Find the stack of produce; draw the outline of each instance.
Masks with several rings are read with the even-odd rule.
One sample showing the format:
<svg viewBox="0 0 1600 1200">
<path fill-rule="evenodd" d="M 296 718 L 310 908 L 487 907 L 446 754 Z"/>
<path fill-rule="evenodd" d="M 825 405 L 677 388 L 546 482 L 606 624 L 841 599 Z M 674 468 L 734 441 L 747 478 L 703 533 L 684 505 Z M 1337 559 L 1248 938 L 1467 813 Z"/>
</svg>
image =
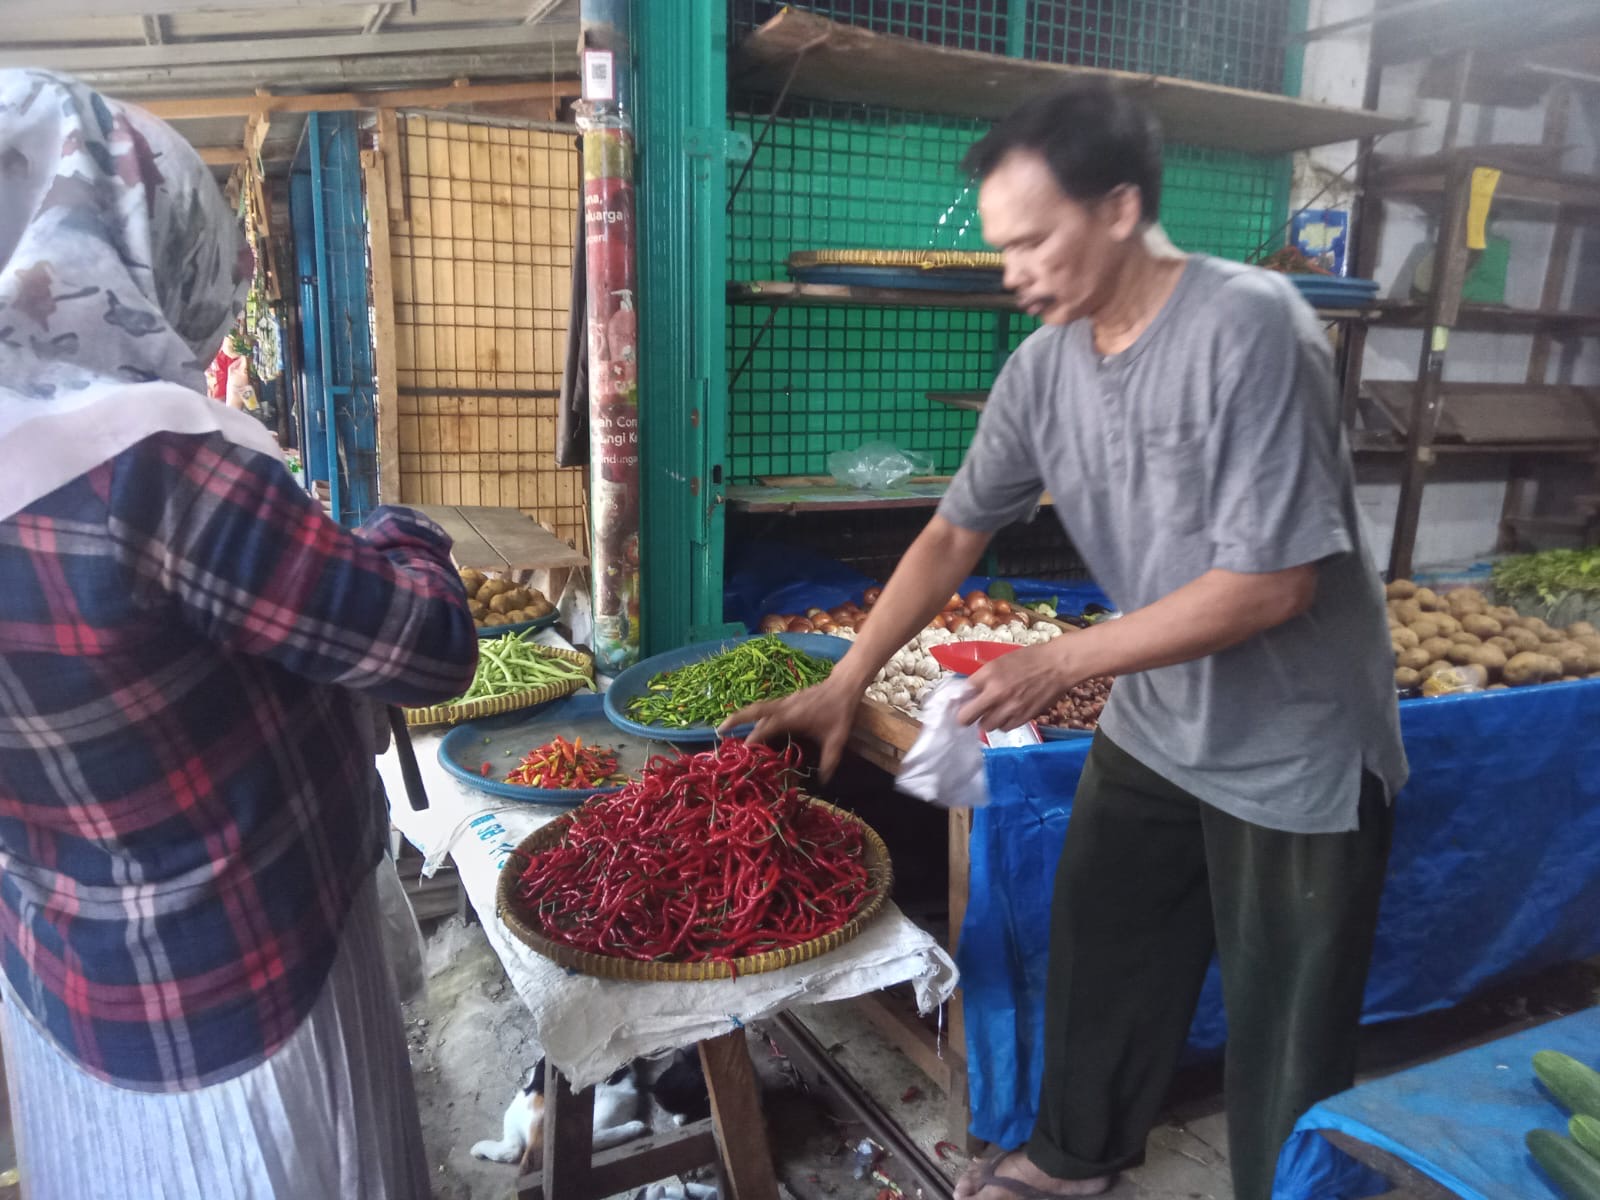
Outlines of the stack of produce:
<svg viewBox="0 0 1600 1200">
<path fill-rule="evenodd" d="M 781 697 L 824 680 L 832 669 L 832 661 L 796 650 L 773 635 L 764 635 L 702 660 L 657 675 L 650 680 L 646 692 L 627 701 L 626 716 L 642 724 L 673 729 L 714 726 L 731 713 L 756 702 Z"/>
<path fill-rule="evenodd" d="M 993 628 L 1015 622 L 1031 627 L 1039 614 L 1025 605 L 975 589 L 965 595 L 952 594 L 941 612 L 929 622 L 928 628 L 946 628 L 956 633 L 974 624 Z M 872 587 L 864 592 L 861 607 L 851 602 L 829 610 L 813 607 L 802 614 L 769 614 L 763 617 L 759 627 L 761 633 L 793 632 L 816 632 L 834 635 L 862 629 L 881 594 L 882 588 Z"/>
<path fill-rule="evenodd" d="M 1592 623 L 1576 622 L 1559 631 L 1537 617 L 1521 617 L 1513 607 L 1490 605 L 1479 589 L 1460 587 L 1441 594 L 1405 579 L 1387 585 L 1388 607 L 1397 689 L 1431 695 L 1476 688 L 1511 687 L 1600 675 L 1600 637 Z"/>
<path fill-rule="evenodd" d="M 1600 1200 L 1600 1073 L 1564 1053 L 1544 1049 L 1533 1056 L 1534 1073 L 1552 1096 L 1571 1114 L 1568 1125 L 1570 1139 L 1553 1130 L 1539 1129 L 1530 1131 L 1524 1138 L 1529 1152 L 1568 1200 Z"/>
<path fill-rule="evenodd" d="M 1020 621 L 1009 621 L 996 627 L 969 623 L 953 632 L 947 627 L 928 628 L 910 641 L 882 667 L 866 690 L 867 697 L 883 702 L 916 719 L 920 719 L 922 702 L 939 682 L 950 674 L 930 654 L 932 646 L 954 642 L 991 641 L 1023 645 L 1043 644 L 1063 634 L 1059 626 L 1041 621 L 1029 626 Z M 852 634 L 840 633 L 847 638 Z"/>
<path fill-rule="evenodd" d="M 1088 679 L 1076 685 L 1047 712 L 1036 719 L 1036 723 L 1085 732 L 1097 730 L 1100 716 L 1109 697 L 1114 680 L 1113 676 L 1102 676 Z"/>
<path fill-rule="evenodd" d="M 584 747 L 581 735 L 571 742 L 559 737 L 527 753 L 506 778 L 506 783 L 540 789 L 576 790 L 605 787 L 624 782 L 627 777 L 618 770 L 618 759 L 615 752 L 604 748 Z"/>
<path fill-rule="evenodd" d="M 477 626 L 490 627 L 532 621 L 549 615 L 555 608 L 538 589 L 516 585 L 507 580 L 489 577 L 476 569 L 462 569 L 459 573 L 469 598 L 469 608 Z"/>
<path fill-rule="evenodd" d="M 568 659 L 554 656 L 546 648 L 527 640 L 525 634 L 509 634 L 479 642 L 479 660 L 472 685 L 466 693 L 450 703 L 457 704 L 512 695 L 533 690 L 551 683 L 579 681 L 586 685 L 590 682 L 590 673 Z"/>
<path fill-rule="evenodd" d="M 704 753 L 651 759 L 640 779 L 609 797 L 592 799 L 576 811 L 557 845 L 532 855 L 514 891 L 526 919 L 549 939 L 588 952 L 638 960 L 684 962 L 733 959 L 798 946 L 844 927 L 872 896 L 862 827 L 804 796 L 792 783 L 799 756 L 794 746 L 782 752 L 730 738 Z"/>
</svg>

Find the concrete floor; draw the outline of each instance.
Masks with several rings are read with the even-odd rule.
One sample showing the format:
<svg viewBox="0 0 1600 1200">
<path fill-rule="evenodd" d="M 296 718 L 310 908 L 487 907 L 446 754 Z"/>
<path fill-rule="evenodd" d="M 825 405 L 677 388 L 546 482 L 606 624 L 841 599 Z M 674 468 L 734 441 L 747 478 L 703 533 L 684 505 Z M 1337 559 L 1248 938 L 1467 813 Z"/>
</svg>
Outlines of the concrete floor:
<svg viewBox="0 0 1600 1200">
<path fill-rule="evenodd" d="M 513 1184 L 514 1168 L 473 1159 L 468 1151 L 476 1140 L 498 1136 L 502 1114 L 521 1077 L 540 1053 L 528 1034 L 527 1015 L 478 926 L 462 926 L 453 919 L 438 926 L 428 938 L 428 994 L 407 1007 L 406 1019 L 428 1156 L 435 1169 L 434 1190 L 436 1200 L 504 1200 Z M 863 1127 L 840 1122 L 798 1084 L 797 1074 L 755 1028 L 749 1043 L 761 1083 L 780 1181 L 793 1200 L 873 1200 L 882 1185 L 853 1178 L 850 1148 L 866 1133 Z M 817 1038 L 931 1158 L 935 1144 L 945 1138 L 944 1096 L 902 1052 L 888 1044 L 846 1004 L 801 1009 L 799 1014 Z M 1202 1104 L 1152 1132 L 1148 1163 L 1132 1173 L 1109 1195 L 1144 1200 L 1232 1200 L 1227 1174 L 1225 1117 Z M 953 1181 L 966 1160 L 952 1157 L 945 1170 Z M 892 1161 L 881 1165 L 890 1178 L 896 1174 Z M 656 1109 L 657 1128 L 668 1127 Z"/>
</svg>

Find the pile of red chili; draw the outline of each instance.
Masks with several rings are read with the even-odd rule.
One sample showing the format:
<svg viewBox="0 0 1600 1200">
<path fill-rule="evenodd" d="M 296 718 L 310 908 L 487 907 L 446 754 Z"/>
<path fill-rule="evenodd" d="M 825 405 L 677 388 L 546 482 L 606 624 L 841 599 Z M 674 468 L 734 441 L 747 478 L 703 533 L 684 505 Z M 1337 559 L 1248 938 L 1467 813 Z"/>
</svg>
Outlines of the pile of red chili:
<svg viewBox="0 0 1600 1200">
<path fill-rule="evenodd" d="M 841 819 L 791 785 L 798 750 L 780 752 L 730 739 L 701 754 L 653 758 L 639 779 L 612 796 L 592 800 L 577 809 L 559 844 L 534 856 L 523 872 L 517 892 L 525 915 L 552 939 L 589 952 L 641 960 L 683 961 L 727 960 L 798 945 L 841 928 L 859 911 L 870 893 L 861 826 Z"/>
<path fill-rule="evenodd" d="M 583 747 L 581 736 L 570 742 L 559 736 L 552 741 L 528 753 L 506 777 L 508 783 L 544 789 L 577 789 L 608 786 L 625 781 L 625 775 L 619 773 L 616 753 L 608 750 Z"/>
</svg>

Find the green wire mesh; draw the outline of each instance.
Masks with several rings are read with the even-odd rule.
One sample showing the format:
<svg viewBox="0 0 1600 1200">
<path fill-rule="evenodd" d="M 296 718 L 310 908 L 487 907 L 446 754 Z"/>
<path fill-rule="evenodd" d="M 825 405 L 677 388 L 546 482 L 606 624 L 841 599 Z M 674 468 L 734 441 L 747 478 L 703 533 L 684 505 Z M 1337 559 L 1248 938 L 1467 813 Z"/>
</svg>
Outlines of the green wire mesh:
<svg viewBox="0 0 1600 1200">
<path fill-rule="evenodd" d="M 1036 324 L 1022 316 L 945 309 L 797 308 L 780 310 L 762 336 L 769 310 L 731 304 L 727 311 L 729 369 L 745 368 L 731 384 L 728 463 L 731 482 L 781 475 L 826 475 L 829 453 L 880 438 L 929 455 L 942 474 L 957 468 L 975 427 L 975 414 L 927 401 L 928 391 L 982 391 L 992 380 L 998 363 Z M 984 122 L 903 112 L 878 106 L 791 100 L 766 135 L 729 216 L 729 280 L 784 279 L 784 259 L 794 250 L 845 248 L 984 249 L 972 189 L 959 170 L 960 157 L 988 126 Z M 836 20 L 956 48 L 1003 54 L 1019 38 L 1027 57 L 1177 75 L 1268 91 L 1281 90 L 1288 9 L 1282 0 L 1028 0 L 1023 30 L 1008 29 L 1008 5 L 992 0 L 815 0 L 806 7 Z M 1167 147 L 1161 220 L 1176 243 L 1184 248 L 1242 260 L 1272 234 L 1278 222 L 1283 160 L 1184 146 Z M 768 0 L 731 0 L 730 36 L 735 41 L 783 7 Z M 755 137 L 765 123 L 770 98 L 754 98 L 745 113 L 730 111 L 731 127 Z"/>
</svg>

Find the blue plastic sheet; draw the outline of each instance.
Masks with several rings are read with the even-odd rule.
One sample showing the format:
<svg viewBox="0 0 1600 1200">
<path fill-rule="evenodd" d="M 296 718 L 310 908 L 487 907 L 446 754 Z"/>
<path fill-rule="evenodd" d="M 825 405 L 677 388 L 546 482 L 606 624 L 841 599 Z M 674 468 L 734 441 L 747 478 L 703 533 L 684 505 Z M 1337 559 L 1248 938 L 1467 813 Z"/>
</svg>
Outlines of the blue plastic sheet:
<svg viewBox="0 0 1600 1200">
<path fill-rule="evenodd" d="M 1302 1118 L 1280 1167 L 1277 1197 L 1332 1195 L 1324 1192 L 1287 1192 L 1284 1186 L 1299 1165 L 1326 1164 L 1332 1147 L 1314 1130 L 1335 1130 L 1395 1155 L 1466 1200 L 1536 1200 L 1557 1195 L 1525 1148 L 1525 1133 L 1541 1127 L 1565 1133 L 1568 1114 L 1537 1082 L 1530 1064 L 1534 1052 L 1546 1049 L 1563 1052 L 1591 1065 L 1600 1065 L 1600 1009 L 1591 1009 L 1358 1087 L 1318 1104 Z"/>
<path fill-rule="evenodd" d="M 1385 1020 L 1449 1006 L 1494 982 L 1523 976 L 1550 965 L 1600 953 L 1600 681 L 1404 702 L 1400 714 L 1413 777 L 1398 799 L 1395 840 L 1367 993 L 1365 1020 Z M 966 1006 L 973 1133 L 1007 1145 L 1021 1144 L 1032 1130 L 1039 1085 L 1043 996 L 1051 889 L 1073 795 L 1088 745 L 1082 742 L 1051 742 L 1043 746 L 986 752 L 991 804 L 974 814 L 970 898 L 958 953 Z M 1190 1035 L 1190 1053 L 1216 1055 L 1226 1038 L 1219 981 L 1213 966 Z M 1338 1191 L 1305 1191 L 1297 1200 L 1332 1200 Z"/>
</svg>

